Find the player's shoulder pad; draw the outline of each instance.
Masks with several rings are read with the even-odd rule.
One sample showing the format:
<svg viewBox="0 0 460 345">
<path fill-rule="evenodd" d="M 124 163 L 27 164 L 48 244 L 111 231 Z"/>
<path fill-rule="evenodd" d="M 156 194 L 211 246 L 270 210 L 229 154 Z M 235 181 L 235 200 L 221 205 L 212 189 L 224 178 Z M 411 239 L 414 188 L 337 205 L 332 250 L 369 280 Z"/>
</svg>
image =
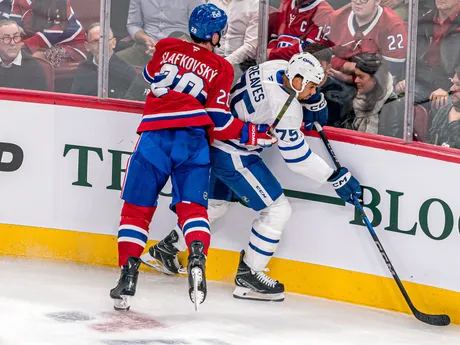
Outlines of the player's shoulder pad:
<svg viewBox="0 0 460 345">
<path fill-rule="evenodd" d="M 223 73 L 224 73 L 226 78 L 230 78 L 229 74 L 234 75 L 234 70 L 233 65 L 224 58 L 217 54 L 213 53 L 211 53 L 215 55 L 216 59 L 221 67 L 222 74 Z"/>
<path fill-rule="evenodd" d="M 233 71 L 234 69 L 232 64 L 227 60 L 221 56 L 217 54 L 215 54 L 217 58 L 218 58 L 222 65 L 223 69 L 228 70 L 229 70 Z"/>
<path fill-rule="evenodd" d="M 163 48 L 168 47 L 186 42 L 177 38 L 167 38 L 169 37 L 161 39 L 156 43 L 155 47 L 157 51 Z"/>
</svg>

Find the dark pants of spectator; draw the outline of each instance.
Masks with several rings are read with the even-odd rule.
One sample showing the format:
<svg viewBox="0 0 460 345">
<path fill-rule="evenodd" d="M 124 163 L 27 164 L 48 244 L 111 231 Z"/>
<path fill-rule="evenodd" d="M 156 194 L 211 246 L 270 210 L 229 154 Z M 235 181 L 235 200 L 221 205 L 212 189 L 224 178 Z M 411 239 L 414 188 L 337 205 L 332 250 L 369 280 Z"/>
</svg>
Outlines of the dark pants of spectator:
<svg viewBox="0 0 460 345">
<path fill-rule="evenodd" d="M 122 59 L 129 64 L 136 66 L 144 66 L 151 60 L 151 56 L 145 54 L 147 48 L 145 44 L 141 43 L 136 43 L 131 47 L 124 50 L 118 52 L 117 55 Z"/>
</svg>

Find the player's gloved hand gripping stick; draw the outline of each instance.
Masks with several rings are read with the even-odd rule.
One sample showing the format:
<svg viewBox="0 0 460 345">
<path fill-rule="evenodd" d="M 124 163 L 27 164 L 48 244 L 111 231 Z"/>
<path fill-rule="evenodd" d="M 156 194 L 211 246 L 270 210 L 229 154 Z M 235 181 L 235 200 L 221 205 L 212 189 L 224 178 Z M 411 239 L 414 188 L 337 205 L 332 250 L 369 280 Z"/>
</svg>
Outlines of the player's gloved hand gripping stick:
<svg viewBox="0 0 460 345">
<path fill-rule="evenodd" d="M 358 210 L 361 216 L 378 249 L 404 298 L 415 317 L 419 320 L 430 325 L 445 326 L 450 324 L 450 319 L 448 315 L 442 314 L 439 315 L 427 314 L 420 312 L 413 304 L 393 266 L 368 218 L 361 204 L 357 198 L 353 196 L 354 205 Z M 317 121 L 314 124 L 337 170 L 338 169 L 342 168 L 321 126 Z"/>
</svg>

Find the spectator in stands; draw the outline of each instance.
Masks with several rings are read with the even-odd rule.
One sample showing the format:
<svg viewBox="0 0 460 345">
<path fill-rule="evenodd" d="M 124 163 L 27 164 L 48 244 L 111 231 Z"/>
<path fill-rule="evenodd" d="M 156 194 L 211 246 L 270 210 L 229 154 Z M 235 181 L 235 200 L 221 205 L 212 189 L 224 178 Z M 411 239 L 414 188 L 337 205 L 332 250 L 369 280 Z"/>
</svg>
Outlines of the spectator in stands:
<svg viewBox="0 0 460 345">
<path fill-rule="evenodd" d="M 117 52 L 125 49 L 130 47 L 135 43 L 131 40 L 126 40 L 129 36 L 126 25 L 127 21 L 130 3 L 130 0 L 111 0 L 110 25 L 114 33 L 114 36 L 117 40 L 117 45 L 114 52 Z"/>
<path fill-rule="evenodd" d="M 380 0 L 351 0 L 351 6 L 337 11 L 330 17 L 329 23 L 323 31 L 323 40 L 328 39 L 334 47 L 335 56 L 331 63 L 332 67 L 327 73 L 345 82 L 352 82 L 352 76 L 355 70 L 355 63 L 350 60 L 356 54 L 365 52 L 372 53 L 378 53 L 387 61 L 389 70 L 396 81 L 401 79 L 406 57 L 406 50 L 408 45 L 406 28 L 404 23 L 391 8 L 380 6 Z"/>
<path fill-rule="evenodd" d="M 333 14 L 333 9 L 326 1 L 320 0 L 282 0 L 280 7 L 280 11 L 277 15 L 276 20 L 276 31 L 268 45 L 267 54 L 267 58 L 271 60 L 278 59 L 289 60 L 293 55 L 303 51 L 306 45 L 315 42 L 327 42 L 327 33 L 325 26 L 329 16 Z"/>
<path fill-rule="evenodd" d="M 3 19 L 9 19 L 11 10 L 11 0 L 0 0 L 0 20 Z"/>
<path fill-rule="evenodd" d="M 255 65 L 255 61 L 258 44 L 258 28 L 259 0 L 209 0 L 210 3 L 225 11 L 228 17 L 228 29 L 221 39 L 220 43 L 220 47 L 216 47 L 215 52 L 224 57 L 233 65 L 235 73 L 235 81 L 239 78 L 244 71 L 252 65 Z"/>
<path fill-rule="evenodd" d="M 168 37 L 172 32 L 177 31 L 188 32 L 188 20 L 191 13 L 195 7 L 206 2 L 203 0 L 131 0 L 129 10 L 127 28 L 130 35 L 137 43 L 133 46 L 117 53 L 120 57 L 131 65 L 142 66 L 146 65 L 150 60 L 153 53 L 156 42 L 163 38 Z"/>
<path fill-rule="evenodd" d="M 327 102 L 328 114 L 328 119 L 327 124 L 331 126 L 340 127 L 344 114 L 343 112 L 348 108 L 343 105 L 349 104 L 356 94 L 356 88 L 340 83 L 333 77 L 327 75 L 318 89 L 318 92 L 322 92 Z M 325 71 L 329 70 L 332 57 L 332 50 L 327 45 L 320 43 L 312 43 L 307 45 L 304 51 L 310 53 L 316 57 Z"/>
<path fill-rule="evenodd" d="M 71 93 L 84 95 L 97 96 L 98 86 L 99 41 L 100 39 L 100 24 L 96 23 L 91 25 L 88 31 L 88 40 L 85 44 L 87 51 L 91 53 L 86 61 L 80 64 L 76 72 L 75 78 L 72 85 Z M 116 38 L 114 38 L 112 30 L 110 30 L 109 53 L 109 97 L 114 98 L 123 98 L 126 92 L 136 76 L 136 72 L 135 68 L 129 65 L 112 52 L 116 45 Z"/>
<path fill-rule="evenodd" d="M 21 34 L 21 30 L 17 24 L 11 20 L 0 20 L 0 87 L 27 89 L 43 91 L 47 89 L 45 74 L 39 62 L 27 53 L 21 51 L 23 44 Z"/>
<path fill-rule="evenodd" d="M 455 68 L 455 73 L 450 90 L 452 93 L 449 101 L 446 101 L 446 105 L 437 110 L 434 115 L 431 127 L 429 131 L 428 142 L 432 144 L 445 146 L 460 149 L 460 65 Z"/>
<path fill-rule="evenodd" d="M 83 61 L 86 57 L 84 50 L 84 44 L 86 39 L 83 27 L 77 19 L 70 5 L 70 0 L 13 0 L 10 18 L 16 21 L 18 25 L 24 28 L 28 38 L 24 40 L 25 48 L 35 56 L 44 58 L 51 62 L 55 67 L 59 67 L 62 63 Z"/>
<path fill-rule="evenodd" d="M 393 87 L 392 78 L 382 57 L 374 53 L 361 53 L 352 58 L 355 65 L 355 82 L 358 92 L 344 120 L 343 127 L 358 131 L 402 138 L 404 117 L 403 103 L 399 101 L 393 91 Z"/>
<path fill-rule="evenodd" d="M 417 65 L 415 95 L 416 101 L 423 101 L 427 99 L 433 91 L 439 88 L 447 90 L 450 86 L 449 78 L 454 74 L 454 69 L 460 59 L 460 0 L 436 0 L 436 10 L 432 10 L 425 14 L 419 21 L 418 27 L 417 50 Z M 405 79 L 396 85 L 396 92 L 400 93 L 405 91 Z"/>
</svg>

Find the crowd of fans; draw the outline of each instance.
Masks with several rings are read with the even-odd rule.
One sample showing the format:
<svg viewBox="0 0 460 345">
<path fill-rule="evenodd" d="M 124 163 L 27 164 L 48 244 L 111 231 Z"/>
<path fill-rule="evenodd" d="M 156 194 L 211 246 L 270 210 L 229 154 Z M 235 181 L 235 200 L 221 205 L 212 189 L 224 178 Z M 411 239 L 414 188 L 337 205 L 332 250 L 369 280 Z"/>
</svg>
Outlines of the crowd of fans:
<svg viewBox="0 0 460 345">
<path fill-rule="evenodd" d="M 404 117 L 405 63 L 408 46 L 407 27 L 407 0 L 282 0 L 272 6 L 269 23 L 269 42 L 266 48 L 267 59 L 287 59 L 301 51 L 313 52 L 322 63 L 327 73 L 327 79 L 320 88 L 328 103 L 329 113 L 328 125 L 364 132 L 402 138 Z M 0 0 L 0 87 L 50 90 L 47 71 L 54 68 L 56 78 L 69 78 L 68 88 L 58 87 L 52 91 L 95 96 L 97 92 L 99 45 L 101 30 L 99 23 L 87 23 L 81 10 L 75 12 L 72 5 L 90 0 Z M 460 148 L 460 0 L 419 0 L 417 48 L 417 68 L 415 90 L 415 102 L 417 107 L 415 133 L 419 130 L 417 123 L 425 127 L 426 136 L 420 135 L 414 138 L 434 144 Z M 141 75 L 142 68 L 150 59 L 155 49 L 156 42 L 165 37 L 188 39 L 187 23 L 191 11 L 206 0 L 118 0 L 112 4 L 111 25 L 113 29 L 109 38 L 109 97 L 143 101 L 150 88 Z M 224 57 L 234 66 L 235 80 L 255 62 L 258 48 L 259 0 L 207 0 L 226 11 L 229 19 L 228 28 L 216 52 Z"/>
</svg>

